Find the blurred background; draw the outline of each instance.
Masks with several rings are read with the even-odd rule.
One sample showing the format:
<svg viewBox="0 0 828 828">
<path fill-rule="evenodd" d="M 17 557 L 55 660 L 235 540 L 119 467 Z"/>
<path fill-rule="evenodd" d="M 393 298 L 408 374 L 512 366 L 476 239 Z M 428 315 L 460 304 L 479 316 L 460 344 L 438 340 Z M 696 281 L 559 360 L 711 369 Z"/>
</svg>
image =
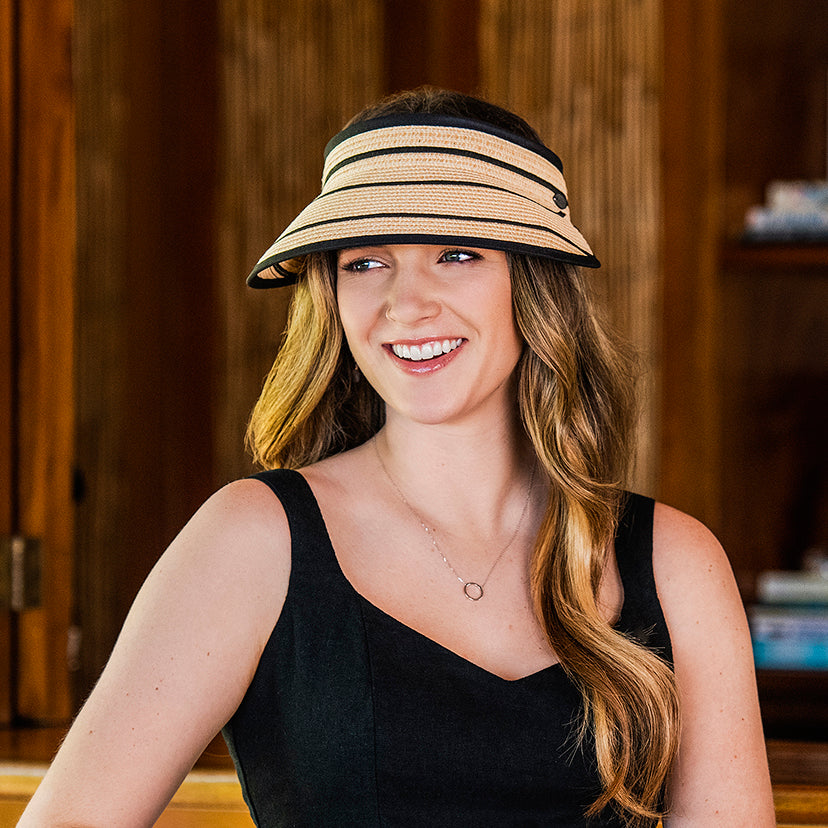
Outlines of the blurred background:
<svg viewBox="0 0 828 828">
<path fill-rule="evenodd" d="M 243 283 L 249 268 L 300 208 L 318 192 L 324 143 L 355 111 L 382 94 L 427 83 L 482 95 L 528 118 L 564 162 L 574 217 L 604 266 L 591 277 L 608 315 L 642 355 L 640 442 L 632 487 L 690 512 L 711 526 L 728 550 L 753 622 L 766 731 L 773 740 L 828 741 L 828 491 L 825 423 L 828 398 L 828 232 L 824 230 L 828 80 L 828 3 L 818 0 L 220 0 L 0 0 L 0 708 L 1 752 L 20 753 L 38 730 L 63 728 L 100 673 L 134 595 L 154 562 L 187 518 L 215 488 L 252 470 L 242 445 L 246 419 L 279 344 L 288 292 L 251 292 Z"/>
</svg>

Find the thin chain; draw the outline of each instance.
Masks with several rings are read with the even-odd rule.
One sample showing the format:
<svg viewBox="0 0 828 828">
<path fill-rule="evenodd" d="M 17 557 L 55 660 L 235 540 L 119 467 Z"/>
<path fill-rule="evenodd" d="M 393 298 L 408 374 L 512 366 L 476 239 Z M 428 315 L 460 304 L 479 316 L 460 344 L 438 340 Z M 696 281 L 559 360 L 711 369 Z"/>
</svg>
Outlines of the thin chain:
<svg viewBox="0 0 828 828">
<path fill-rule="evenodd" d="M 434 528 L 428 526 L 416 510 L 412 507 L 395 481 L 391 476 L 380 454 L 375 435 L 373 442 L 378 461 L 383 471 L 402 502 L 409 510 L 428 536 L 434 549 L 447 567 L 462 585 L 464 594 L 469 600 L 476 601 L 480 600 L 484 594 L 484 588 L 497 565 L 518 536 L 520 530 L 527 512 L 534 485 L 537 463 L 533 464 L 532 471 L 526 497 L 519 520 L 512 535 L 507 543 L 499 553 L 482 582 L 467 581 L 459 574 L 447 558 L 439 546 Z"/>
</svg>

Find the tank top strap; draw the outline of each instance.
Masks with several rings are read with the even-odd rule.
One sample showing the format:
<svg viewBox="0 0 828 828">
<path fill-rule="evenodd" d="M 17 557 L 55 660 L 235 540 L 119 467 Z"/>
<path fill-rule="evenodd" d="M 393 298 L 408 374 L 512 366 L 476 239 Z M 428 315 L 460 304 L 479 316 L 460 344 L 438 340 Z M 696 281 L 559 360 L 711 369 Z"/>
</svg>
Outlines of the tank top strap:
<svg viewBox="0 0 828 828">
<path fill-rule="evenodd" d="M 313 573 L 341 573 L 318 503 L 309 484 L 299 472 L 291 469 L 275 469 L 252 475 L 252 479 L 260 480 L 270 488 L 281 502 L 287 517 L 292 543 L 292 566 L 295 571 L 305 571 Z"/>
<path fill-rule="evenodd" d="M 374 692 L 360 600 L 340 570 L 318 503 L 306 480 L 298 471 L 280 469 L 253 475 L 271 488 L 286 512 L 291 536 L 291 575 L 284 605 L 242 702 L 223 732 L 256 825 L 304 828 L 338 825 L 379 828 L 375 751 Z"/>
<path fill-rule="evenodd" d="M 623 607 L 616 628 L 630 635 L 637 641 L 653 650 L 668 662 L 672 664 L 672 652 L 668 629 L 658 597 L 653 568 L 653 524 L 655 501 L 651 498 L 633 493 L 626 493 L 622 506 L 615 542 L 615 555 L 624 593 Z"/>
</svg>

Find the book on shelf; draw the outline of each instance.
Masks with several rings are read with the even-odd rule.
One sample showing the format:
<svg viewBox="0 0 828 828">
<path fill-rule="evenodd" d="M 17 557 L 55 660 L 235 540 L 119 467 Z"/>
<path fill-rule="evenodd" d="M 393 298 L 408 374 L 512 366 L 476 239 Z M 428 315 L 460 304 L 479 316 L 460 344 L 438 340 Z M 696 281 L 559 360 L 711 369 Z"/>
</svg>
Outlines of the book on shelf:
<svg viewBox="0 0 828 828">
<path fill-rule="evenodd" d="M 828 669 L 828 608 L 807 606 L 794 607 L 763 605 L 754 605 L 747 610 L 753 644 L 754 660 L 757 668 L 770 669 Z"/>
<path fill-rule="evenodd" d="M 757 602 L 747 609 L 756 667 L 761 669 L 828 670 L 828 578 L 817 572 L 794 572 L 768 571 L 760 574 L 757 580 Z"/>
<path fill-rule="evenodd" d="M 750 207 L 746 213 L 743 237 L 744 241 L 759 243 L 786 242 L 828 242 L 828 181 L 773 181 L 766 187 L 766 204 Z"/>
<path fill-rule="evenodd" d="M 828 578 L 819 572 L 799 571 L 768 570 L 757 575 L 756 590 L 756 600 L 761 604 L 804 604 L 821 605 L 828 608 Z"/>
</svg>

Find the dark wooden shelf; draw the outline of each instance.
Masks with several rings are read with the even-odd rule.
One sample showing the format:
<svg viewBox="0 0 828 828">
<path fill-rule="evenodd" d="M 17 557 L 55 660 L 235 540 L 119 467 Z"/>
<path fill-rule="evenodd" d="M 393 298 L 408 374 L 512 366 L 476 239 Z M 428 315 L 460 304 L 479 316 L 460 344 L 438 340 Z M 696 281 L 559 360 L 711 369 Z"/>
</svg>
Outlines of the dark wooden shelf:
<svg viewBox="0 0 828 828">
<path fill-rule="evenodd" d="M 770 244 L 731 242 L 723 247 L 721 262 L 724 268 L 731 271 L 758 270 L 779 270 L 786 271 L 822 269 L 828 272 L 828 243 L 778 243 Z"/>
<path fill-rule="evenodd" d="M 812 670 L 795 671 L 761 669 L 756 672 L 765 733 L 768 738 L 828 742 L 828 706 L 825 701 L 828 696 L 828 671 Z"/>
<path fill-rule="evenodd" d="M 806 785 L 821 786 L 828 789 L 828 742 L 809 742 L 768 739 L 767 748 L 772 781 L 776 785 Z"/>
</svg>

